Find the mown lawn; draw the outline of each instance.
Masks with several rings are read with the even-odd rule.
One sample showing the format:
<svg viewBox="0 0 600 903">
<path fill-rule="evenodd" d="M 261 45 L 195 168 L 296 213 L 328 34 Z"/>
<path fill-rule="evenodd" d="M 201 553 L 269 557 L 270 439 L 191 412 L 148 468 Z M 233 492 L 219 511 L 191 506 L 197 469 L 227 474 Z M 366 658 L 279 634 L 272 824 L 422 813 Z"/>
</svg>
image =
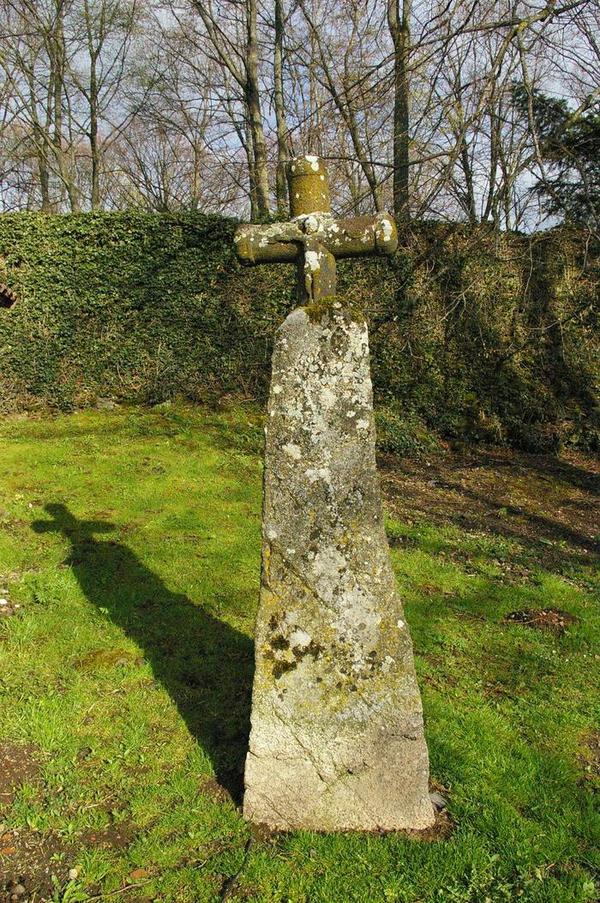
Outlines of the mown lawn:
<svg viewBox="0 0 600 903">
<path fill-rule="evenodd" d="M 174 407 L 150 411 L 127 409 L 38 419 L 10 418 L 0 426 L 0 621 L 0 900 L 18 891 L 21 900 L 256 901 L 323 903 L 362 901 L 554 901 L 564 903 L 597 899 L 599 754 L 598 705 L 600 580 L 594 539 L 577 528 L 576 513 L 592 502 L 593 478 L 582 465 L 540 477 L 540 469 L 521 474 L 515 511 L 497 506 L 493 520 L 469 519 L 469 492 L 463 491 L 462 521 L 436 506 L 414 505 L 408 518 L 399 503 L 419 479 L 423 497 L 440 489 L 440 475 L 430 481 L 384 462 L 394 563 L 412 631 L 423 698 L 434 785 L 446 796 L 454 830 L 432 842 L 403 836 L 318 835 L 309 833 L 267 836 L 248 828 L 237 809 L 248 728 L 253 622 L 258 589 L 260 542 L 260 415 L 249 407 L 217 413 Z M 553 607 L 574 617 L 562 632 L 504 620 L 510 612 Z M 560 506 L 560 529 L 551 531 Z M 515 528 L 526 521 L 534 532 Z"/>
</svg>

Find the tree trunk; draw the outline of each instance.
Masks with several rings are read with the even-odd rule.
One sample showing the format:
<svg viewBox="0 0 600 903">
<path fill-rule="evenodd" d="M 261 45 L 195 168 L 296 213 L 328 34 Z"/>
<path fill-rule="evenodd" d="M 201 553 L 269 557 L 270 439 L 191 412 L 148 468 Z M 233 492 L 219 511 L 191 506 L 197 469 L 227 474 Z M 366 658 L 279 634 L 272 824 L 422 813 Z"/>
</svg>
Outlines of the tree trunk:
<svg viewBox="0 0 600 903">
<path fill-rule="evenodd" d="M 247 111 L 250 127 L 254 157 L 254 171 L 257 207 L 259 217 L 266 217 L 270 214 L 269 205 L 269 187 L 266 142 L 263 127 L 260 102 L 260 95 L 258 75 L 258 49 L 256 0 L 246 0 L 247 20 L 247 53 L 245 65 L 246 79 L 244 90 Z"/>
<path fill-rule="evenodd" d="M 402 0 L 402 12 L 400 13 L 400 0 L 388 0 L 388 25 L 394 48 L 394 96 L 393 171 L 393 198 L 394 214 L 398 222 L 406 225 L 410 220 L 409 199 L 409 142 L 410 104 L 409 63 L 411 47 L 410 23 L 411 7 L 411 0 Z"/>
<path fill-rule="evenodd" d="M 54 32 L 51 38 L 51 51 L 53 75 L 53 82 L 52 87 L 53 95 L 54 147 L 58 172 L 68 197 L 71 211 L 75 212 L 79 210 L 79 197 L 73 173 L 67 163 L 66 155 L 63 145 L 63 97 L 65 90 L 66 49 L 65 49 L 64 26 L 65 4 L 64 0 L 56 0 L 56 23 Z"/>
<path fill-rule="evenodd" d="M 96 211 L 100 206 L 100 156 L 98 140 L 98 97 L 97 74 L 96 68 L 97 62 L 96 56 L 92 53 L 90 55 L 90 96 L 89 100 L 90 106 L 90 117 L 89 136 L 91 159 L 91 209 Z"/>
<path fill-rule="evenodd" d="M 288 158 L 287 141 L 287 127 L 285 113 L 283 83 L 283 38 L 284 34 L 283 11 L 283 0 L 275 0 L 275 34 L 274 57 L 274 92 L 277 138 L 277 160 L 276 183 L 277 211 L 281 215 L 285 215 L 287 211 L 286 164 Z"/>
<path fill-rule="evenodd" d="M 45 137 L 41 133 L 38 139 L 40 143 L 37 153 L 38 174 L 39 174 L 41 197 L 41 209 L 43 213 L 51 213 L 50 184 L 50 178 L 47 158 Z"/>
<path fill-rule="evenodd" d="M 259 217 L 256 186 L 255 167 L 255 162 L 252 131 L 248 119 L 246 119 L 245 126 L 245 134 L 244 149 L 247 161 L 249 185 L 250 213 L 251 220 L 255 220 Z"/>
<path fill-rule="evenodd" d="M 461 138 L 461 165 L 465 180 L 465 205 L 470 225 L 477 225 L 477 217 L 473 176 L 466 139 L 463 134 Z"/>
<path fill-rule="evenodd" d="M 34 141 L 36 149 L 36 159 L 40 184 L 41 202 L 41 210 L 45 213 L 51 213 L 50 182 L 50 170 L 48 154 L 48 135 L 39 120 L 36 103 L 35 90 L 32 72 L 27 73 L 33 130 Z"/>
</svg>

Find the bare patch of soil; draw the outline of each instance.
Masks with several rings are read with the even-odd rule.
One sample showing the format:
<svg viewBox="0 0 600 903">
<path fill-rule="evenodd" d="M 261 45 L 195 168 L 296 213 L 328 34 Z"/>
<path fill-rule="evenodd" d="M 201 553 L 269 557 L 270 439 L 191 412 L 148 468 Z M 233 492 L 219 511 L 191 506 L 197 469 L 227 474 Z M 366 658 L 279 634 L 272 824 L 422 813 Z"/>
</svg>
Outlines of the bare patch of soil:
<svg viewBox="0 0 600 903">
<path fill-rule="evenodd" d="M 127 650 L 119 649 L 108 650 L 104 649 L 92 651 L 78 658 L 74 662 L 74 666 L 77 670 L 86 671 L 103 670 L 130 665 L 134 663 L 138 664 L 143 661 L 140 657 Z"/>
<path fill-rule="evenodd" d="M 441 526 L 450 525 L 475 533 L 482 533 L 517 541 L 525 553 L 506 565 L 516 580 L 527 575 L 531 558 L 550 565 L 577 563 L 591 565 L 600 558 L 600 460 L 573 453 L 559 457 L 528 454 L 500 448 L 472 448 L 467 451 L 447 451 L 424 460 L 403 459 L 383 454 L 379 460 L 382 488 L 389 509 L 394 516 L 406 523 L 430 522 Z"/>
<path fill-rule="evenodd" d="M 35 782 L 39 777 L 40 767 L 37 757 L 37 750 L 32 744 L 0 743 L 0 813 L 10 807 L 19 788 L 25 783 Z"/>
<path fill-rule="evenodd" d="M 582 750 L 578 758 L 584 770 L 584 781 L 597 783 L 600 782 L 600 731 L 592 731 L 585 739 L 582 745 Z"/>
<path fill-rule="evenodd" d="M 227 802 L 235 803 L 230 792 L 213 777 L 207 777 L 200 783 L 200 791 L 205 795 L 213 802 L 219 804 Z"/>
<path fill-rule="evenodd" d="M 122 850 L 129 846 L 133 841 L 137 835 L 138 829 L 136 825 L 130 822 L 122 822 L 117 824 L 112 824 L 104 828 L 97 830 L 89 830 L 82 835 L 82 840 L 86 846 L 98 846 L 115 850 Z"/>
<path fill-rule="evenodd" d="M 16 615 L 21 608 L 20 604 L 13 602 L 7 595 L 6 591 L 0 588 L 0 619 L 11 616 Z"/>
<path fill-rule="evenodd" d="M 455 824 L 447 810 L 436 811 L 436 819 L 434 823 L 431 827 L 418 831 L 409 831 L 405 833 L 417 840 L 428 843 L 436 842 L 447 839 L 453 832 L 455 828 Z"/>
<path fill-rule="evenodd" d="M 38 903 L 51 899 L 56 882 L 62 884 L 67 881 L 69 870 L 72 866 L 69 851 L 56 835 L 44 835 L 28 830 L 16 830 L 5 833 L 0 840 L 0 903 L 26 903 L 30 901 Z"/>
<path fill-rule="evenodd" d="M 549 631 L 560 635 L 564 633 L 569 626 L 578 622 L 576 617 L 562 610 L 551 608 L 546 608 L 542 609 L 520 610 L 509 613 L 504 619 L 505 623 L 516 623 L 536 629 L 544 631 Z"/>
<path fill-rule="evenodd" d="M 56 887 L 64 886 L 69 878 L 69 871 L 77 865 L 77 856 L 82 847 L 101 847 L 114 850 L 123 850 L 135 839 L 138 828 L 131 823 L 125 822 L 120 824 L 114 824 L 100 830 L 85 832 L 79 844 L 67 846 L 56 834 L 43 834 L 26 829 L 7 830 L 0 837 L 0 903 L 42 903 L 51 899 Z"/>
<path fill-rule="evenodd" d="M 28 829 L 3 830 L 0 836 L 0 903 L 13 903 L 17 901 L 42 901 L 50 898 L 54 889 L 53 876 L 59 881 L 66 880 L 70 866 L 67 860 L 68 850 L 56 835 L 44 835 Z M 36 783 L 41 775 L 37 749 L 33 745 L 5 742 L 0 745 L 0 812 L 9 808 L 22 785 Z"/>
</svg>

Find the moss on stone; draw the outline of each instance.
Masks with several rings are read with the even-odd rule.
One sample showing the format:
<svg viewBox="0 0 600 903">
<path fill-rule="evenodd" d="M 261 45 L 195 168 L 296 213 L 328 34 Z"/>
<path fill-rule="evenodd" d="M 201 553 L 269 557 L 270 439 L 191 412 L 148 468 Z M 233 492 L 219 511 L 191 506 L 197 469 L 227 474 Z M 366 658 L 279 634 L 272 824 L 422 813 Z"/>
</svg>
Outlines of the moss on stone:
<svg viewBox="0 0 600 903">
<path fill-rule="evenodd" d="M 340 312 L 347 313 L 352 321 L 358 323 L 362 323 L 366 320 L 360 308 L 356 303 L 350 302 L 345 303 L 343 299 L 335 295 L 328 295 L 320 298 L 311 303 L 304 306 L 304 309 L 311 323 L 319 323 L 326 316 L 331 316 L 335 309 L 334 304 L 340 304 Z"/>
<path fill-rule="evenodd" d="M 290 209 L 292 217 L 318 212 L 329 213 L 331 208 L 326 169 L 322 160 L 315 156 L 308 155 L 294 159 L 288 164 L 287 173 L 290 202 Z"/>
<path fill-rule="evenodd" d="M 277 661 L 272 667 L 272 672 L 275 679 L 277 680 L 284 674 L 297 668 L 297 663 L 294 659 L 293 661 Z"/>
<path fill-rule="evenodd" d="M 303 660 L 306 656 L 310 655 L 313 659 L 315 661 L 320 658 L 324 650 L 324 647 L 312 640 L 307 646 L 296 646 L 292 648 L 292 653 L 298 662 Z"/>
</svg>

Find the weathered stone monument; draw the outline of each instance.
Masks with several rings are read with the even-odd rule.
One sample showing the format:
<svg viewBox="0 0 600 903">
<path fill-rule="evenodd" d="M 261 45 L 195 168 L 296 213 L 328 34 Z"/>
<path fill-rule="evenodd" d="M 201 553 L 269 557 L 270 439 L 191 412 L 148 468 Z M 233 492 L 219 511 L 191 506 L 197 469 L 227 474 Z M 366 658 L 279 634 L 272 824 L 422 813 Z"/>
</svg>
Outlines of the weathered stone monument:
<svg viewBox="0 0 600 903">
<path fill-rule="evenodd" d="M 244 815 L 249 819 L 278 829 L 349 830 L 424 829 L 435 821 L 428 790 L 428 758 L 410 637 L 389 560 L 375 459 L 375 440 L 367 329 L 364 318 L 336 298 L 336 258 L 393 253 L 397 244 L 395 224 L 387 214 L 337 221 L 332 217 L 325 168 L 316 156 L 294 159 L 288 170 L 292 222 L 261 226 L 240 226 L 234 236 L 238 255 L 244 263 L 297 262 L 299 305 L 280 326 L 275 343 L 266 435 L 263 522 L 262 578 L 256 636 L 256 669 L 253 692 L 251 736 L 245 771 Z"/>
</svg>

